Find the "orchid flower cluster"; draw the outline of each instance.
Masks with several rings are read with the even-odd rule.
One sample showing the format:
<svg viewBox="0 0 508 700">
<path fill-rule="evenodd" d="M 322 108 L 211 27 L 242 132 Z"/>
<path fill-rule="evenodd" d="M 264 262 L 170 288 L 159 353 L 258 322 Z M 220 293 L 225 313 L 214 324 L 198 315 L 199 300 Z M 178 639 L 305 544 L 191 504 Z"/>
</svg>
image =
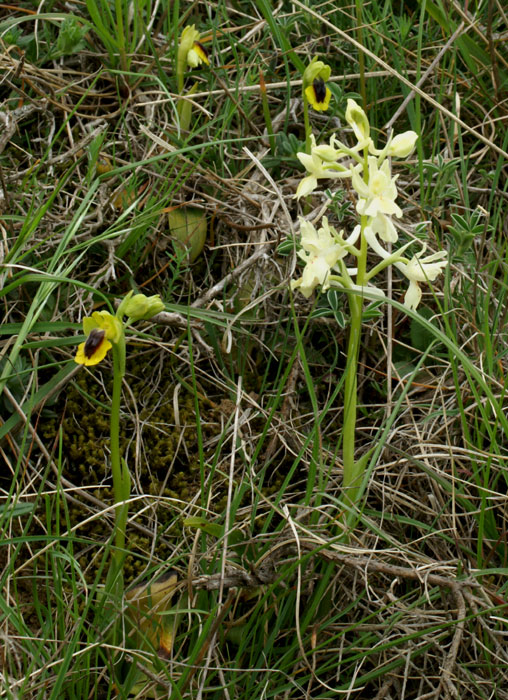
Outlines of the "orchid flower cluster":
<svg viewBox="0 0 508 700">
<path fill-rule="evenodd" d="M 380 271 L 392 264 L 410 281 L 404 300 L 405 307 L 415 310 L 419 304 L 423 295 L 419 284 L 434 281 L 447 264 L 447 253 L 442 251 L 425 256 L 426 244 L 409 260 L 404 254 L 411 242 L 390 253 L 381 243 L 397 243 L 398 235 L 392 217 L 400 218 L 403 212 L 396 202 L 397 195 L 396 176 L 392 177 L 389 158 L 406 158 L 412 153 L 418 136 L 413 130 L 389 138 L 383 150 L 376 149 L 370 134 L 370 124 L 364 111 L 354 100 L 348 99 L 346 117 L 358 143 L 350 149 L 333 135 L 328 145 L 316 145 L 315 138 L 311 135 L 311 152 L 296 154 L 308 173 L 299 184 L 296 194 L 297 199 L 306 196 L 316 189 L 320 179 L 349 179 L 358 197 L 356 209 L 362 221 L 347 238 L 328 224 L 327 218 L 323 217 L 321 227 L 316 229 L 313 224 L 300 217 L 302 251 L 298 254 L 305 264 L 302 277 L 291 284 L 292 289 L 299 289 L 307 299 L 319 285 L 324 291 L 332 286 L 352 290 L 367 289 L 373 295 L 382 298 L 385 294 L 370 282 Z M 381 258 L 381 262 L 367 272 L 366 266 L 367 247 Z M 348 268 L 344 259 L 351 255 L 357 259 L 357 267 Z"/>
</svg>

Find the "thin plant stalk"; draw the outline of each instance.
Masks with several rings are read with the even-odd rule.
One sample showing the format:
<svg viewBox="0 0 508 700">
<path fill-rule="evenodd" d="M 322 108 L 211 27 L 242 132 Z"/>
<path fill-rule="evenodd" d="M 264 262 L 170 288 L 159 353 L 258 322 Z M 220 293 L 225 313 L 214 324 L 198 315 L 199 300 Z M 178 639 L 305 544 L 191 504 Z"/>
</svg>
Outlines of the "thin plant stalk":
<svg viewBox="0 0 508 700">
<path fill-rule="evenodd" d="M 130 475 L 125 460 L 121 457 L 120 446 L 120 414 L 122 381 L 125 373 L 125 340 L 122 331 L 122 337 L 119 343 L 113 345 L 113 388 L 110 415 L 110 449 L 115 509 L 114 536 L 109 568 L 105 585 L 104 598 L 107 607 L 113 616 L 119 610 L 124 591 L 123 567 L 126 550 L 126 529 L 129 505 L 128 501 L 130 493 Z M 112 630 L 112 642 L 117 644 L 118 625 L 114 624 Z"/>
<path fill-rule="evenodd" d="M 309 102 L 304 91 L 303 94 L 303 111 L 304 119 L 305 141 L 305 149 L 307 154 L 311 154 L 311 136 L 312 132 L 310 124 L 309 113 Z"/>
<path fill-rule="evenodd" d="M 356 503 L 362 475 L 361 462 L 355 461 L 356 428 L 357 414 L 357 380 L 359 353 L 361 338 L 363 307 L 363 298 L 355 294 L 348 295 L 351 320 L 350 324 L 345 375 L 345 394 L 343 432 L 343 484 L 346 502 L 352 506 Z M 363 232 L 367 224 L 367 217 L 361 216 L 361 230 L 360 255 L 357 260 L 358 267 L 357 284 L 361 286 L 366 285 L 367 243 Z"/>
<path fill-rule="evenodd" d="M 124 503 L 129 498 L 130 486 L 129 472 L 122 461 L 120 450 L 120 412 L 122 383 L 125 372 L 125 341 L 123 337 L 121 342 L 113 346 L 113 389 L 110 419 L 110 447 L 114 497 L 115 504 L 118 504 L 115 510 L 115 547 L 112 558 L 118 561 L 123 561 L 125 551 L 126 523 L 128 512 L 128 504 Z"/>
<path fill-rule="evenodd" d="M 269 140 L 271 153 L 275 155 L 275 140 L 272 123 L 268 101 L 267 97 L 266 84 L 263 73 L 260 69 L 260 90 L 262 102 L 263 113 L 268 136 Z"/>
</svg>

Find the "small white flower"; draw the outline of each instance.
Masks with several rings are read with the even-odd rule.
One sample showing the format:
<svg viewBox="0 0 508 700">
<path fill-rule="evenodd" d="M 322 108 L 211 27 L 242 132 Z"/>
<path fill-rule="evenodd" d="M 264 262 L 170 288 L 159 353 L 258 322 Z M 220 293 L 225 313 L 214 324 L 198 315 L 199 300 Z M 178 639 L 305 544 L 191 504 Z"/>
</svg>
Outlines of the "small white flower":
<svg viewBox="0 0 508 700">
<path fill-rule="evenodd" d="M 307 257 L 307 263 L 305 267 L 301 278 L 291 282 L 291 289 L 299 288 L 302 294 L 307 298 L 311 296 L 316 286 L 321 285 L 323 289 L 326 289 L 326 280 L 330 272 L 330 267 L 322 256 L 316 255 Z"/>
<path fill-rule="evenodd" d="M 383 241 L 395 243 L 398 239 L 398 233 L 390 217 L 378 211 L 378 214 L 371 220 L 370 225 L 371 228 Z"/>
<path fill-rule="evenodd" d="M 407 263 L 396 262 L 397 267 L 410 281 L 409 287 L 406 293 L 404 303 L 410 309 L 416 309 L 420 302 L 422 293 L 418 283 L 427 282 L 433 282 L 441 273 L 448 263 L 446 251 L 439 251 L 428 256 L 422 257 L 426 249 L 426 245 L 424 244 L 421 251 L 413 256 L 413 258 Z"/>
<path fill-rule="evenodd" d="M 370 248 L 383 259 L 395 265 L 409 281 L 409 287 L 405 296 L 404 303 L 407 308 L 415 310 L 421 301 L 422 292 L 418 283 L 427 282 L 433 282 L 441 273 L 444 267 L 448 264 L 446 251 L 439 251 L 428 256 L 422 257 L 426 249 L 425 243 L 419 253 L 415 254 L 411 260 L 404 259 L 403 255 L 406 249 L 412 243 L 409 242 L 393 253 L 387 252 L 379 242 L 375 233 L 369 225 L 364 230 L 365 238 Z"/>
<path fill-rule="evenodd" d="M 323 166 L 323 161 L 317 155 L 313 154 L 310 155 L 302 152 L 297 153 L 298 158 L 309 174 L 300 181 L 295 196 L 298 199 L 309 194 L 317 187 L 319 178 L 324 178 L 328 177 Z"/>
<path fill-rule="evenodd" d="M 423 258 L 421 257 L 426 249 L 426 245 L 424 244 L 421 251 L 413 256 L 413 257 L 406 266 L 404 272 L 405 276 L 415 281 L 419 282 L 434 281 L 441 273 L 444 267 L 448 264 L 447 257 L 447 252 L 443 250 L 432 254 Z"/>
<path fill-rule="evenodd" d="M 418 136 L 415 131 L 406 131 L 389 139 L 389 140 L 383 149 L 376 149 L 371 139 L 369 146 L 369 153 L 374 156 L 378 157 L 381 162 L 388 156 L 402 158 L 408 157 L 414 149 Z"/>
<path fill-rule="evenodd" d="M 357 226 L 347 239 L 343 239 L 343 232 L 338 233 L 334 228 L 329 225 L 326 216 L 322 220 L 322 225 L 317 231 L 313 224 L 300 217 L 301 237 L 302 250 L 297 254 L 306 263 L 301 279 L 291 282 L 291 289 L 299 288 L 306 299 L 310 297 L 316 286 L 321 285 L 324 291 L 328 288 L 327 280 L 332 269 L 338 262 L 351 252 L 360 234 L 360 226 Z"/>
<path fill-rule="evenodd" d="M 380 213 L 391 216 L 391 215 L 402 216 L 402 211 L 395 201 L 397 194 L 395 182 L 398 176 L 391 177 L 389 162 L 385 160 L 380 169 L 378 166 L 378 159 L 372 156 L 368 156 L 369 170 L 369 179 L 368 183 L 365 182 L 358 171 L 352 168 L 352 183 L 354 188 L 360 197 L 356 207 L 359 214 L 371 217 L 375 217 Z"/>
<path fill-rule="evenodd" d="M 345 240 L 343 237 L 343 232 L 338 233 L 334 228 L 329 225 L 327 217 L 323 217 L 322 222 L 322 226 L 317 230 L 311 222 L 306 221 L 303 217 L 299 217 L 300 222 L 301 240 L 302 249 L 312 255 L 319 255 L 325 259 L 330 267 L 336 264 L 338 260 L 344 258 L 348 253 L 347 246 L 355 243 L 358 238 L 360 232 L 359 227 L 355 227 L 355 229 L 349 238 Z"/>
<path fill-rule="evenodd" d="M 329 146 L 316 146 L 315 138 L 311 134 L 311 154 L 300 152 L 296 155 L 308 173 L 307 177 L 303 178 L 298 186 L 295 196 L 298 199 L 309 194 L 317 187 L 319 179 L 322 179 L 350 177 L 350 170 L 342 165 L 335 163 L 336 158 L 340 157 L 340 151 L 333 148 L 332 139 Z"/>
</svg>

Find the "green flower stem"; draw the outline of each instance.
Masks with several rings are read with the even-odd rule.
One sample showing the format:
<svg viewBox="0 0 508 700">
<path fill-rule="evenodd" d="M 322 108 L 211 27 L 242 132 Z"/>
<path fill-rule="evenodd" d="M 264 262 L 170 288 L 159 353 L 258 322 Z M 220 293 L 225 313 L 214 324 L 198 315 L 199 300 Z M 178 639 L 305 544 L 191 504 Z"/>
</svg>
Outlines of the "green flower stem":
<svg viewBox="0 0 508 700">
<path fill-rule="evenodd" d="M 339 140 L 335 141 L 336 146 L 336 150 L 341 154 L 348 155 L 354 160 L 358 163 L 364 163 L 365 159 L 365 151 L 368 155 L 368 146 L 366 152 L 364 148 L 362 152 L 359 152 L 353 148 L 349 148 Z M 341 169 L 341 171 L 347 171 L 350 169 L 344 167 L 337 164 Z"/>
<path fill-rule="evenodd" d="M 400 262 L 404 264 L 408 264 L 409 260 L 401 255 L 399 251 L 391 255 L 379 263 L 367 273 L 367 281 L 373 278 L 379 274 L 382 270 L 391 265 L 395 263 Z"/>
<path fill-rule="evenodd" d="M 353 284 L 349 276 L 346 271 L 345 275 L 343 276 L 335 274 L 336 275 L 329 275 L 328 280 L 331 287 L 337 286 L 342 289 L 351 289 Z"/>
<path fill-rule="evenodd" d="M 176 67 L 177 86 L 178 94 L 183 97 L 184 91 L 184 80 L 186 68 L 187 67 L 186 52 L 180 42 L 178 47 Z M 177 100 L 177 111 L 181 122 L 182 119 L 182 114 L 186 106 L 186 101 L 181 99 Z M 185 121 L 190 121 L 190 113 L 185 116 Z M 188 113 L 192 108 L 191 103 L 187 108 Z M 181 127 L 185 129 L 185 127 Z"/>
<path fill-rule="evenodd" d="M 357 405 L 357 379 L 363 308 L 363 298 L 355 293 L 348 296 L 351 317 L 345 374 L 345 391 L 343 437 L 343 484 L 345 504 L 350 507 L 355 506 L 361 485 L 362 469 L 360 463 L 355 461 L 355 448 Z M 367 223 L 367 217 L 361 216 L 361 244 L 358 262 L 357 284 L 363 287 L 366 283 L 367 249 L 367 242 L 363 233 Z M 344 520 L 348 519 L 346 514 Z"/>
<path fill-rule="evenodd" d="M 183 131 L 188 131 L 190 126 L 193 106 L 192 100 L 188 99 L 179 99 L 177 106 L 178 113 L 180 117 L 180 126 Z M 190 97 L 197 92 L 198 86 L 197 81 L 188 92 L 186 97 Z"/>
<path fill-rule="evenodd" d="M 184 76 L 186 68 L 186 57 L 185 53 L 179 45 L 177 59 L 176 73 L 177 79 L 177 89 L 179 94 L 182 95 L 184 86 Z"/>
<path fill-rule="evenodd" d="M 126 353 L 124 332 L 117 343 L 113 343 L 113 389 L 110 419 L 110 446 L 114 499 L 115 504 L 122 504 L 115 507 L 115 521 L 114 546 L 107 585 L 107 593 L 122 594 L 122 579 L 121 575 L 125 553 L 126 527 L 128 512 L 128 500 L 130 492 L 130 476 L 126 464 L 121 458 L 120 447 L 120 411 L 122 382 L 125 372 L 125 359 Z"/>
<path fill-rule="evenodd" d="M 303 100 L 304 128 L 305 134 L 305 149 L 307 154 L 311 155 L 311 129 L 309 115 L 309 103 L 307 98 L 305 94 L 305 82 L 302 86 Z"/>
</svg>

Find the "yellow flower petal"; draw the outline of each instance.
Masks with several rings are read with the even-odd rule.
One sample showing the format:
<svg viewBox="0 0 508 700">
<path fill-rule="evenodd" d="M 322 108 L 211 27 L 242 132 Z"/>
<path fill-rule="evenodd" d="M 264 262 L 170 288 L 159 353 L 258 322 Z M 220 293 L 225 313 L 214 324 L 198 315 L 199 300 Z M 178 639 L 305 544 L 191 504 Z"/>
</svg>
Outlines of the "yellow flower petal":
<svg viewBox="0 0 508 700">
<path fill-rule="evenodd" d="M 83 320 L 83 328 L 84 332 L 87 336 L 90 335 L 91 331 L 96 328 L 100 327 L 97 322 L 93 317 L 84 317 Z"/>
<path fill-rule="evenodd" d="M 92 318 L 88 317 L 83 319 L 83 325 L 84 331 L 88 336 L 93 328 L 98 328 L 103 329 L 106 333 L 106 338 L 111 341 L 116 343 L 120 340 L 122 332 L 122 325 L 118 319 L 107 311 L 99 311 L 92 313 Z"/>
<path fill-rule="evenodd" d="M 78 364 L 89 366 L 96 365 L 104 359 L 108 351 L 112 348 L 112 344 L 104 336 L 98 346 L 94 348 L 92 354 L 90 354 L 89 348 L 85 354 L 85 346 L 87 345 L 88 341 L 81 343 L 78 348 L 74 361 Z"/>
<path fill-rule="evenodd" d="M 209 65 L 209 61 L 208 54 L 202 43 L 196 40 L 193 45 L 192 49 L 189 53 L 187 59 L 189 64 L 193 67 L 195 67 L 201 63 L 206 63 L 204 64 Z M 193 52 L 194 56 L 190 57 Z"/>
<path fill-rule="evenodd" d="M 123 330 L 122 325 L 118 319 L 107 311 L 93 312 L 91 317 L 87 317 L 83 318 L 83 327 L 84 331 L 87 336 L 87 340 L 79 345 L 75 358 L 75 362 L 87 366 L 92 366 L 101 362 L 112 347 L 112 342 L 116 343 L 120 341 L 122 336 Z"/>
</svg>

